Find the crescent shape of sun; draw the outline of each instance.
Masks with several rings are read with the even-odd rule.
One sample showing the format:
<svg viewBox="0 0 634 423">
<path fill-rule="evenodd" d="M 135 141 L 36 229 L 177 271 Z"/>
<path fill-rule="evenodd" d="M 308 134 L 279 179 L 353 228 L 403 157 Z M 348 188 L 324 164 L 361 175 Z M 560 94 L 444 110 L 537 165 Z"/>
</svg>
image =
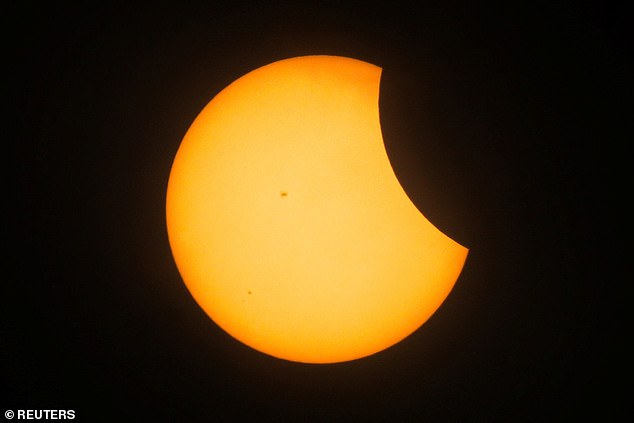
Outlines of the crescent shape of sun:
<svg viewBox="0 0 634 423">
<path fill-rule="evenodd" d="M 239 78 L 215 96 L 198 115 L 184 137 L 173 162 L 167 189 L 166 214 L 169 242 L 179 273 L 195 301 L 218 326 L 236 339 L 258 351 L 285 360 L 308 363 L 334 363 L 366 357 L 394 345 L 417 330 L 437 310 L 452 289 L 464 265 L 468 250 L 442 233 L 422 215 L 403 190 L 392 169 L 384 144 L 380 127 L 378 103 L 381 68 L 359 60 L 336 56 L 304 56 L 272 62 Z"/>
</svg>

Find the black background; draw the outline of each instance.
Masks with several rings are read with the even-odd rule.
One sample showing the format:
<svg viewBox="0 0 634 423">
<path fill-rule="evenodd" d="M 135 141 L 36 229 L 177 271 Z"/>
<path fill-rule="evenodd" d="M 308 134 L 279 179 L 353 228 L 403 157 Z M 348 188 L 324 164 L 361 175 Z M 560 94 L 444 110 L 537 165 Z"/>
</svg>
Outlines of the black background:
<svg viewBox="0 0 634 423">
<path fill-rule="evenodd" d="M 554 2 L 489 6 L 443 2 L 403 4 L 234 2 L 225 4 L 212 1 L 186 4 L 86 3 L 82 6 L 28 3 L 5 10 L 5 69 L 9 74 L 4 143 L 7 148 L 6 247 L 2 302 L 2 409 L 74 409 L 80 421 L 146 420 L 163 421 L 545 421 L 597 414 L 607 419 L 631 408 L 618 380 L 629 380 L 619 339 L 628 335 L 621 322 L 627 317 L 623 299 L 625 232 L 618 213 L 611 212 L 612 193 L 628 196 L 622 185 L 626 168 L 616 164 L 631 141 L 616 128 L 626 115 L 626 54 L 621 12 L 598 3 Z M 240 344 L 215 326 L 195 303 L 181 281 L 169 250 L 164 219 L 165 191 L 171 163 L 184 133 L 201 108 L 221 89 L 246 72 L 279 59 L 308 54 L 333 54 L 358 58 L 382 67 L 380 110 L 385 142 L 397 176 L 418 208 L 447 234 L 471 249 L 467 263 L 452 293 L 434 316 L 414 334 L 386 351 L 352 362 L 329 365 L 308 365 L 277 360 Z"/>
</svg>

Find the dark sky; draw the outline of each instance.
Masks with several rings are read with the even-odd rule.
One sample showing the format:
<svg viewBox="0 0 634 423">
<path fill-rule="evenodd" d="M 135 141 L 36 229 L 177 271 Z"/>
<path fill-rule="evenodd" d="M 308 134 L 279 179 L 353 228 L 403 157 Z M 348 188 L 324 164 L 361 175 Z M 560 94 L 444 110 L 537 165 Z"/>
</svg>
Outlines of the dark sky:
<svg viewBox="0 0 634 423">
<path fill-rule="evenodd" d="M 81 7 L 33 4 L 3 11 L 10 33 L 3 39 L 7 89 L 4 139 L 9 178 L 5 200 L 6 268 L 2 292 L 2 409 L 74 409 L 79 421 L 116 421 L 134 418 L 158 421 L 322 421 L 326 422 L 551 421 L 601 413 L 607 419 L 631 407 L 616 381 L 627 377 L 623 351 L 625 263 L 606 256 L 624 251 L 624 238 L 611 225 L 622 217 L 610 211 L 614 192 L 629 193 L 620 187 L 626 169 L 616 165 L 628 140 L 617 128 L 624 119 L 628 77 L 621 12 L 597 3 L 551 2 L 493 7 L 442 2 L 406 7 L 387 2 L 374 6 L 348 2 L 229 3 L 207 1 L 171 5 L 97 2 Z M 279 59 L 308 54 L 333 54 L 358 58 L 382 67 L 380 110 L 385 141 L 394 169 L 411 199 L 432 222 L 471 250 L 464 271 L 448 299 L 430 320 L 406 340 L 379 354 L 352 362 L 321 366 L 286 362 L 261 354 L 237 342 L 212 323 L 189 295 L 171 258 L 164 220 L 165 191 L 171 163 L 184 133 L 201 108 L 223 87 L 246 72 Z"/>
</svg>

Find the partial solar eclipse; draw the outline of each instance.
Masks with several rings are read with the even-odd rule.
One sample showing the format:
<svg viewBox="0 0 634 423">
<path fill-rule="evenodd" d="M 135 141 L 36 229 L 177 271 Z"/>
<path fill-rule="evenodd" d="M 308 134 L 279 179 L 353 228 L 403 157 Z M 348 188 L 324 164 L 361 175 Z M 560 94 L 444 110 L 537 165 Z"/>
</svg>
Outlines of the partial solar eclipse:
<svg viewBox="0 0 634 423">
<path fill-rule="evenodd" d="M 217 325 L 240 342 L 266 354 L 286 360 L 309 363 L 332 363 L 352 360 L 375 354 L 401 341 L 420 327 L 437 310 L 452 289 L 464 265 L 468 250 L 442 233 L 422 215 L 403 190 L 392 169 L 382 138 L 378 105 L 381 68 L 359 60 L 335 56 L 303 56 L 274 62 L 244 75 L 220 92 L 198 115 L 187 132 L 174 159 L 167 188 L 166 213 L 169 242 L 179 273 L 196 302 Z"/>
</svg>

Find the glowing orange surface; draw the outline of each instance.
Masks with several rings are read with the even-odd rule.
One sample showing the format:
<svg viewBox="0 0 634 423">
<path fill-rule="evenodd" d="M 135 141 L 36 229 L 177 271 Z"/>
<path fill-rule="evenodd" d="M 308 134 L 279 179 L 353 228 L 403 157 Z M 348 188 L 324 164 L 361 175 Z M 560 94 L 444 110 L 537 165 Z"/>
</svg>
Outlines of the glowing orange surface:
<svg viewBox="0 0 634 423">
<path fill-rule="evenodd" d="M 169 239 L 176 264 L 191 294 L 213 321 L 236 339 L 266 354 L 293 361 L 320 363 L 346 361 L 373 354 L 398 342 L 421 326 L 445 300 L 459 275 L 469 251 L 440 232 L 413 205 L 395 177 L 382 141 L 378 105 L 381 68 L 358 60 L 332 56 L 307 56 L 279 61 L 250 72 L 224 89 L 203 109 L 186 134 L 174 161 L 168 185 L 166 210 Z"/>
</svg>

